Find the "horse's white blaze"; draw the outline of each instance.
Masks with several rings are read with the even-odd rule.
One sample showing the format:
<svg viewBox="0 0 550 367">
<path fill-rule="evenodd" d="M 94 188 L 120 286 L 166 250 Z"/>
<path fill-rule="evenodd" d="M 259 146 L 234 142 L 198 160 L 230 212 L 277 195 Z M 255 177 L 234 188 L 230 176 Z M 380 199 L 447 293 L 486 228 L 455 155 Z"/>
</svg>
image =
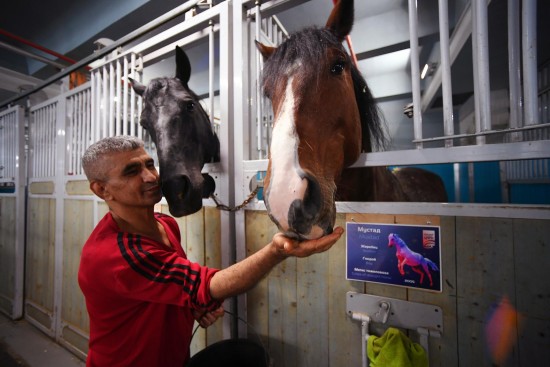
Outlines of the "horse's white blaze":
<svg viewBox="0 0 550 367">
<path fill-rule="evenodd" d="M 292 89 L 292 76 L 287 82 L 285 99 L 280 107 L 280 111 L 274 123 L 271 145 L 271 175 L 269 191 L 269 203 L 271 214 L 278 222 L 283 229 L 289 229 L 288 218 L 288 212 L 291 204 L 295 199 L 303 200 L 307 187 L 307 180 L 301 178 L 299 174 L 300 170 L 297 153 L 299 141 L 296 131 L 294 116 L 295 101 Z"/>
</svg>

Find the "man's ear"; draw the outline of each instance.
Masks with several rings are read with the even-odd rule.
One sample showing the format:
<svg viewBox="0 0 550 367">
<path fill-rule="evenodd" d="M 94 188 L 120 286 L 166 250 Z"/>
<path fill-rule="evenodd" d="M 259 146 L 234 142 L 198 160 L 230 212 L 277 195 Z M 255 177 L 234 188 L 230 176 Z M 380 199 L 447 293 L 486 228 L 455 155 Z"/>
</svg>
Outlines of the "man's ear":
<svg viewBox="0 0 550 367">
<path fill-rule="evenodd" d="M 90 188 L 92 192 L 100 198 L 104 200 L 106 200 L 110 199 L 110 195 L 106 188 L 106 186 L 104 182 L 95 180 L 90 183 Z"/>
</svg>

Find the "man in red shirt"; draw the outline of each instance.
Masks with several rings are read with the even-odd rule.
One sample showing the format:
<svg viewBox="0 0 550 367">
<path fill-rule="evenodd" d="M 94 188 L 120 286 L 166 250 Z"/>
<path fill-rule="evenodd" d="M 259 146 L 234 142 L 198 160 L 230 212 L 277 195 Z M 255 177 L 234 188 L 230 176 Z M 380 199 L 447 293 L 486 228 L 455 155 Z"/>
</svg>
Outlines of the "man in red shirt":
<svg viewBox="0 0 550 367">
<path fill-rule="evenodd" d="M 222 270 L 208 268 L 188 260 L 182 248 L 179 229 L 173 217 L 154 212 L 154 205 L 162 199 L 158 176 L 153 159 L 145 151 L 141 140 L 126 135 L 104 139 L 90 146 L 82 158 L 83 167 L 93 192 L 107 203 L 109 211 L 98 224 L 83 247 L 78 277 L 79 284 L 85 297 L 90 320 L 90 336 L 87 367 L 156 367 L 182 367 L 189 359 L 189 348 L 194 320 L 206 328 L 224 313 L 221 303 L 226 298 L 240 294 L 250 289 L 275 266 L 289 256 L 303 257 L 328 250 L 342 235 L 344 229 L 337 227 L 332 234 L 316 240 L 299 242 L 278 234 L 262 249 L 238 263 Z"/>
</svg>

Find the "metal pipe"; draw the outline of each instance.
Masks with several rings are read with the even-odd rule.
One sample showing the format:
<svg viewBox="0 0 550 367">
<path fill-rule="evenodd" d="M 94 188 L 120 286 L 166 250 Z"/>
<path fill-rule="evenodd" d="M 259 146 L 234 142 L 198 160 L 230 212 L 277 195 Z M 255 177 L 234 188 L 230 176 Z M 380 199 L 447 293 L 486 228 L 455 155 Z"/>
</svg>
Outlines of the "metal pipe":
<svg viewBox="0 0 550 367">
<path fill-rule="evenodd" d="M 123 59 L 123 71 L 124 75 L 123 82 L 124 83 L 123 88 L 123 124 L 126 128 L 128 125 L 128 92 L 129 85 L 128 76 L 128 58 L 126 55 Z M 133 136 L 135 135 L 133 120 L 131 120 L 130 125 L 130 129 L 129 134 Z"/>
<path fill-rule="evenodd" d="M 133 125 L 135 125 L 136 119 L 136 94 L 133 88 L 130 88 L 130 120 Z M 133 73 L 136 69 L 136 55 L 132 53 L 130 56 L 130 69 Z M 137 128 L 137 132 L 138 138 L 143 139 L 143 128 Z M 137 120 L 139 121 L 139 116 Z"/>
<path fill-rule="evenodd" d="M 522 58 L 523 64 L 523 81 L 524 103 L 524 125 L 532 125 L 537 123 L 538 112 L 537 77 L 537 45 L 536 32 L 537 28 L 536 5 L 536 0 L 522 0 L 522 36 L 523 40 L 522 44 L 523 52 Z"/>
<path fill-rule="evenodd" d="M 413 121 L 414 139 L 417 140 L 422 139 L 422 120 L 421 99 L 420 80 L 419 57 L 418 32 L 417 4 L 417 0 L 408 0 L 409 20 L 410 43 L 411 55 L 411 76 L 412 86 L 413 108 Z M 416 145 L 416 149 L 421 149 L 423 144 L 419 141 Z"/>
<path fill-rule="evenodd" d="M 479 93 L 477 90 L 477 86 L 479 85 L 478 76 L 477 51 L 478 47 L 477 46 L 478 39 L 475 35 L 477 34 L 477 23 L 472 19 L 472 58 L 473 74 L 474 96 L 474 117 L 475 131 L 478 133 L 482 131 L 481 127 L 480 108 L 480 98 Z M 485 136 L 477 135 L 476 144 L 481 145 L 485 144 Z M 472 13 L 471 18 L 475 18 L 474 14 L 476 11 L 475 5 L 472 5 L 471 13 Z"/>
<path fill-rule="evenodd" d="M 215 59 L 215 52 L 214 25 L 212 21 L 210 21 L 209 34 L 209 104 L 210 122 L 213 130 L 214 128 L 214 87 Z"/>
<path fill-rule="evenodd" d="M 22 49 L 7 43 L 0 41 L 0 47 L 2 47 L 6 49 L 27 57 L 29 57 L 44 63 L 50 65 L 59 69 L 63 69 L 67 66 L 66 65 L 59 63 L 55 61 Z"/>
<path fill-rule="evenodd" d="M 108 101 L 109 111 L 108 109 L 109 121 L 109 136 L 113 136 L 116 134 L 115 115 L 114 110 L 115 112 L 115 105 L 114 107 L 115 101 L 114 99 L 115 95 L 115 82 L 114 67 L 113 63 L 109 63 L 109 94 L 106 100 L 106 104 Z"/>
<path fill-rule="evenodd" d="M 474 93 L 479 96 L 479 105 L 476 107 L 480 110 L 479 120 L 480 118 L 479 132 L 491 130 L 490 88 L 489 71 L 489 58 L 488 35 L 488 27 L 487 4 L 486 0 L 474 1 L 473 12 L 473 24 L 475 24 L 475 32 L 472 36 L 476 39 L 474 53 L 474 63 L 477 67 L 477 82 L 474 86 Z"/>
<path fill-rule="evenodd" d="M 51 55 L 56 57 L 71 64 L 75 64 L 76 61 L 66 56 L 49 49 L 33 42 L 16 35 L 7 31 L 3 29 L 0 29 L 0 34 L 1 34 L 19 42 Z"/>
<path fill-rule="evenodd" d="M 476 136 L 476 137 L 489 135 L 496 134 L 502 134 L 511 133 L 513 134 L 517 132 L 524 131 L 532 131 L 537 129 L 550 128 L 550 122 L 545 124 L 540 124 L 532 125 L 521 127 L 515 129 L 497 130 L 493 130 L 481 131 L 476 133 L 470 134 L 460 134 L 448 136 L 441 137 L 425 138 L 420 140 L 420 142 L 438 141 L 442 140 L 451 139 L 455 139 L 471 137 Z M 416 143 L 418 141 L 414 140 L 412 141 Z"/>
<path fill-rule="evenodd" d="M 258 50 L 256 52 L 256 103 L 257 107 L 256 111 L 257 127 L 257 143 L 258 159 L 263 159 L 262 142 L 262 121 L 262 105 L 261 84 L 260 80 L 261 70 L 261 56 Z M 256 1 L 255 28 L 255 36 L 257 41 L 260 41 L 261 31 L 261 16 L 260 9 L 261 5 L 260 1 Z"/>
<path fill-rule="evenodd" d="M 508 48 L 509 82 L 509 102 L 510 110 L 509 127 L 513 129 L 521 126 L 521 78 L 520 55 L 520 23 L 519 19 L 520 9 L 519 0 L 508 0 Z M 521 140 L 521 134 L 512 134 L 512 141 L 517 141 Z"/>
<path fill-rule="evenodd" d="M 454 135 L 454 122 L 452 96 L 451 71 L 449 36 L 448 7 L 448 0 L 439 0 L 439 20 L 440 42 L 442 77 L 443 107 L 443 113 L 444 131 L 445 135 Z M 446 140 L 446 146 L 452 146 L 452 140 Z"/>
<path fill-rule="evenodd" d="M 152 30 L 168 22 L 186 12 L 197 5 L 202 0 L 190 0 L 185 3 L 168 12 L 143 26 L 116 41 L 110 45 L 97 51 L 73 65 L 68 67 L 49 78 L 31 90 L 21 93 L 0 103 L 0 109 L 20 99 L 28 96 L 40 90 L 73 72 L 108 54 L 112 51 L 146 34 Z"/>
</svg>

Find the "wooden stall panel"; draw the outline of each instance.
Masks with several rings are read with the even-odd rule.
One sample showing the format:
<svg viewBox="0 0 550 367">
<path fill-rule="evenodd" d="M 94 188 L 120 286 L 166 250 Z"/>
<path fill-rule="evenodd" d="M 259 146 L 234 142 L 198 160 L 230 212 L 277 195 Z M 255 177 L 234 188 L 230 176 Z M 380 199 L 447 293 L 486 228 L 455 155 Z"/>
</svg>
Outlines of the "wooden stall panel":
<svg viewBox="0 0 550 367">
<path fill-rule="evenodd" d="M 221 269 L 221 226 L 219 210 L 209 207 L 204 207 L 200 211 L 195 214 L 175 219 L 179 226 L 182 239 L 182 247 L 186 253 L 189 260 L 214 268 Z M 192 340 L 190 348 L 193 355 L 207 346 L 223 339 L 222 321 L 220 320 L 206 329 L 198 328 Z M 157 210 L 169 215 L 169 211 L 167 205 L 158 205 Z M 195 323 L 194 329 L 199 324 Z"/>
<path fill-rule="evenodd" d="M 345 227 L 345 222 L 421 225 L 441 225 L 442 263 L 444 271 L 444 284 L 442 293 L 429 292 L 387 285 L 346 280 L 346 258 L 345 237 L 338 241 L 329 252 L 304 259 L 288 259 L 279 265 L 247 295 L 249 333 L 252 338 L 258 332 L 276 366 L 361 366 L 361 336 L 360 323 L 350 319 L 346 313 L 346 292 L 355 291 L 439 306 L 444 310 L 444 334 L 441 339 L 430 338 L 430 366 L 457 366 L 456 329 L 456 276 L 455 253 L 455 217 L 426 216 L 361 214 L 349 214 L 338 214 L 336 224 Z M 246 211 L 246 233 L 247 253 L 251 254 L 265 245 L 278 230 L 264 211 Z M 373 325 L 372 332 L 381 335 L 388 325 Z M 408 332 L 411 339 L 418 342 L 417 332 Z"/>
<path fill-rule="evenodd" d="M 63 257 L 62 296 L 61 310 L 62 328 L 62 338 L 83 354 L 87 353 L 88 348 L 87 344 L 88 340 L 86 336 L 89 335 L 89 320 L 84 297 L 78 285 L 78 272 L 81 254 L 83 246 L 94 228 L 93 205 L 93 200 L 65 200 L 64 204 Z"/>
<path fill-rule="evenodd" d="M 54 292 L 54 272 L 55 232 L 56 219 L 55 210 L 55 200 L 47 198 L 29 198 L 28 203 L 27 243 L 26 256 L 26 281 L 25 291 L 27 316 L 41 324 L 47 330 L 53 330 L 52 320 L 53 314 Z"/>
<path fill-rule="evenodd" d="M 271 338 L 269 327 L 270 310 L 268 306 L 273 302 L 274 307 L 273 312 L 282 312 L 275 307 L 285 308 L 289 314 L 286 319 L 280 321 L 286 328 L 285 333 L 287 339 L 275 341 L 275 345 L 282 343 L 286 340 L 296 340 L 296 310 L 297 306 L 296 291 L 296 281 L 289 272 L 290 278 L 284 286 L 286 299 L 275 298 L 275 296 L 270 297 L 269 281 L 278 274 L 272 272 L 247 293 L 247 317 L 249 338 L 260 338 L 260 342 L 267 347 L 272 358 L 276 360 L 275 366 L 296 354 L 296 344 L 290 344 L 284 350 L 286 355 L 278 355 L 270 350 Z M 246 252 L 247 256 L 257 251 L 270 241 L 277 230 L 265 212 L 259 211 L 246 211 L 245 219 L 246 243 Z M 285 264 L 287 270 L 295 272 L 295 265 L 290 261 Z M 295 359 L 288 365 L 295 365 Z M 276 287 L 272 284 L 271 288 Z M 279 330 L 278 335 L 282 334 Z"/>
<path fill-rule="evenodd" d="M 520 315 L 518 326 L 518 338 L 519 362 L 521 366 L 547 366 L 550 360 L 550 229 L 549 221 L 537 220 L 528 220 L 516 219 L 513 224 L 514 230 L 514 261 L 516 292 L 515 305 Z"/>
<path fill-rule="evenodd" d="M 514 305 L 517 288 L 515 283 L 514 254 L 513 237 L 514 223 L 513 219 L 492 218 L 458 217 L 456 221 L 457 301 L 457 325 L 459 366 L 492 366 L 488 356 L 484 328 L 487 322 L 491 309 L 502 297 L 507 296 Z M 510 356 L 506 366 L 519 366 L 518 351 L 515 347 L 510 350 Z"/>
<path fill-rule="evenodd" d="M 16 197 L 0 197 L 0 269 L 2 269 L 0 272 L 0 310 L 8 315 L 12 315 L 14 298 L 15 272 L 15 247 L 17 242 L 16 233 Z"/>
<path fill-rule="evenodd" d="M 441 217 L 436 219 L 429 219 L 432 225 L 441 225 L 441 260 L 442 282 L 442 293 L 427 292 L 413 289 L 409 289 L 407 300 L 409 301 L 439 306 L 443 313 L 443 332 L 441 338 L 430 337 L 429 343 L 430 366 L 442 366 L 449 367 L 458 366 L 457 333 L 457 307 L 456 303 L 457 295 L 457 282 L 455 224 L 455 217 Z M 415 333 L 408 333 L 414 340 L 419 335 L 410 335 Z M 418 222 L 417 224 L 431 224 L 427 222 Z M 422 220 L 422 216 L 416 216 L 418 219 Z"/>
</svg>

